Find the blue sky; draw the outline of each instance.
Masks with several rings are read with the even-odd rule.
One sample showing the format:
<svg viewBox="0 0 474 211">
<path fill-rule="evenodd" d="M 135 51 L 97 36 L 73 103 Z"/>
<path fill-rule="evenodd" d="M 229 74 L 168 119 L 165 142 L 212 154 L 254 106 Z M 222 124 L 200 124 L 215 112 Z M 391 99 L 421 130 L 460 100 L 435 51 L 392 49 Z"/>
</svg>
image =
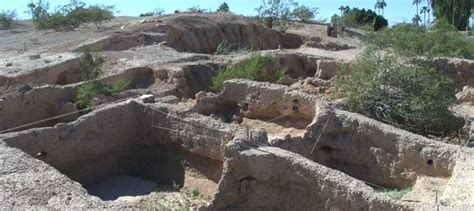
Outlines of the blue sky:
<svg viewBox="0 0 474 211">
<path fill-rule="evenodd" d="M 82 1 L 88 4 L 93 4 L 116 5 L 117 10 L 122 11 L 117 15 L 126 16 L 135 16 L 146 12 L 151 11 L 155 8 L 161 8 L 170 13 L 177 9 L 183 10 L 192 6 L 198 5 L 201 8 L 214 10 L 224 1 L 229 4 L 231 11 L 238 14 L 251 15 L 256 14 L 255 9 L 261 4 L 262 0 L 84 0 Z M 373 10 L 376 0 L 301 0 L 297 1 L 301 4 L 313 7 L 318 7 L 320 12 L 319 16 L 328 19 L 335 13 L 340 14 L 338 8 L 342 5 L 347 5 L 351 7 L 368 8 Z M 391 24 L 404 21 L 410 21 L 414 15 L 416 9 L 412 4 L 412 0 L 386 0 L 387 6 L 385 12 L 385 16 Z M 28 18 L 28 15 L 23 12 L 27 10 L 26 6 L 31 0 L 0 0 L 0 10 L 16 10 L 20 18 Z M 67 4 L 70 0 L 49 0 L 52 8 L 61 5 Z M 427 4 L 425 2 L 421 4 Z"/>
</svg>

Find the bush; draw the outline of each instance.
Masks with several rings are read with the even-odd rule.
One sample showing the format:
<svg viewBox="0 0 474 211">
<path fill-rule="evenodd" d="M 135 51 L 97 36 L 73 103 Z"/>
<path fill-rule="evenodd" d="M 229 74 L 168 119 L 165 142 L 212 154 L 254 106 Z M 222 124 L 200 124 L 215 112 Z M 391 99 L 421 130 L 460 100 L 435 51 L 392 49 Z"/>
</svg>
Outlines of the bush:
<svg viewBox="0 0 474 211">
<path fill-rule="evenodd" d="M 377 31 L 383 28 L 388 26 L 388 22 L 383 16 L 377 15 L 374 11 L 356 8 L 347 8 L 340 19 L 342 25 L 355 28 L 358 28 L 370 31 Z"/>
<path fill-rule="evenodd" d="M 222 41 L 217 47 L 215 53 L 215 55 L 227 55 L 233 53 L 240 53 L 256 51 L 251 47 L 247 46 L 248 47 L 241 47 L 234 45 L 229 44 L 227 41 Z"/>
<path fill-rule="evenodd" d="M 288 24 L 292 17 L 292 10 L 298 5 L 292 0 L 262 0 L 263 4 L 255 10 L 258 12 L 259 19 L 264 20 L 265 25 L 270 28 L 278 27 L 280 31 L 285 32 L 289 26 Z"/>
<path fill-rule="evenodd" d="M 111 84 L 104 84 L 98 80 L 101 73 L 101 68 L 104 62 L 104 58 L 93 54 L 87 51 L 80 57 L 80 64 L 79 69 L 83 80 L 88 81 L 84 84 L 78 88 L 78 93 L 76 97 L 76 106 L 80 109 L 84 109 L 90 107 L 91 99 L 94 97 L 99 95 L 112 96 L 122 91 L 128 86 L 129 82 L 126 80 L 118 80 Z"/>
<path fill-rule="evenodd" d="M 378 32 L 370 33 L 365 37 L 364 41 L 366 44 L 373 45 L 380 49 L 392 51 L 399 56 L 406 58 L 421 56 L 429 58 L 442 56 L 457 57 L 472 59 L 474 58 L 474 42 L 468 39 L 463 35 L 458 33 L 447 23 L 440 22 L 433 27 L 430 31 L 423 27 L 411 24 L 402 23 Z"/>
<path fill-rule="evenodd" d="M 216 12 L 222 12 L 226 13 L 230 12 L 230 9 L 227 3 L 225 2 L 223 2 L 219 7 Z"/>
<path fill-rule="evenodd" d="M 17 16 L 15 11 L 3 10 L 0 13 L 0 25 L 1 25 L 6 28 L 10 28 L 11 24 L 12 24 L 16 17 Z"/>
<path fill-rule="evenodd" d="M 414 65 L 398 64 L 398 58 L 390 56 L 386 56 L 382 58 L 377 58 L 375 51 L 368 50 L 358 61 L 358 62 L 338 75 L 335 81 L 335 95 L 348 97 L 348 105 L 351 110 L 413 132 L 425 135 L 444 135 L 456 129 L 456 119 L 448 109 L 456 101 L 455 94 L 455 86 L 452 80 L 438 71 L 433 69 Z"/>
<path fill-rule="evenodd" d="M 157 9 L 154 9 L 154 11 L 149 12 L 138 15 L 141 17 L 154 16 L 160 16 L 165 14 L 165 10 L 164 10 L 160 8 L 155 8 Z"/>
<path fill-rule="evenodd" d="M 294 20 L 304 22 L 308 22 L 314 19 L 315 17 L 319 12 L 318 13 L 318 8 L 312 8 L 302 5 L 295 8 L 292 13 Z"/>
<path fill-rule="evenodd" d="M 222 90 L 224 81 L 239 78 L 252 80 L 256 81 L 278 83 L 282 79 L 286 72 L 286 69 L 277 69 L 273 67 L 274 60 L 271 56 L 267 55 L 262 56 L 260 53 L 252 53 L 250 57 L 237 64 L 224 68 L 220 68 L 217 75 L 213 79 L 213 88 L 216 92 Z"/>
<path fill-rule="evenodd" d="M 28 4 L 30 11 L 34 23 L 38 29 L 54 29 L 57 31 L 63 31 L 72 30 L 78 27 L 84 23 L 94 23 L 98 29 L 104 21 L 110 20 L 114 17 L 113 14 L 114 6 L 90 6 L 86 8 L 84 2 L 78 2 L 74 1 L 70 4 L 62 6 L 62 7 L 54 12 L 50 13 L 48 11 L 49 5 L 40 0 L 36 4 L 32 3 Z"/>
</svg>

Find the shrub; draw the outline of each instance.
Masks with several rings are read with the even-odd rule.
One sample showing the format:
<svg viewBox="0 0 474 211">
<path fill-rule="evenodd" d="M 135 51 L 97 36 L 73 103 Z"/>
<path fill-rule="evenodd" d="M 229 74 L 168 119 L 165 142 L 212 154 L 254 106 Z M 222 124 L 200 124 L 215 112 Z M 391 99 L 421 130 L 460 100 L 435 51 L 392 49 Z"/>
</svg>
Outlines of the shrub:
<svg viewBox="0 0 474 211">
<path fill-rule="evenodd" d="M 374 11 L 356 8 L 347 8 L 340 19 L 342 25 L 350 27 L 359 28 L 370 31 L 376 31 L 388 26 L 388 22 L 383 16 L 377 15 Z"/>
<path fill-rule="evenodd" d="M 292 13 L 293 17 L 296 21 L 307 22 L 314 19 L 315 17 L 319 12 L 318 13 L 318 8 L 312 8 L 302 5 L 295 8 L 294 9 Z"/>
<path fill-rule="evenodd" d="M 10 28 L 11 24 L 12 24 L 16 17 L 17 16 L 15 11 L 3 10 L 0 13 L 0 25 L 1 25 L 6 28 Z"/>
<path fill-rule="evenodd" d="M 217 47 L 215 53 L 215 55 L 227 55 L 233 53 L 238 53 L 251 52 L 255 50 L 253 48 L 248 46 L 246 47 L 241 47 L 234 45 L 229 44 L 227 41 L 222 41 Z"/>
<path fill-rule="evenodd" d="M 62 6 L 62 7 L 54 12 L 50 13 L 48 11 L 48 4 L 44 3 L 43 1 L 39 0 L 37 4 L 33 3 L 28 4 L 33 21 L 38 29 L 54 29 L 57 31 L 72 30 L 78 27 L 84 23 L 94 23 L 98 29 L 104 21 L 107 21 L 113 18 L 113 14 L 114 6 L 90 6 L 86 8 L 84 3 L 80 2 L 74 1 L 70 4 Z"/>
<path fill-rule="evenodd" d="M 431 30 L 427 30 L 426 28 L 412 24 L 402 23 L 378 32 L 370 33 L 365 37 L 364 41 L 366 44 L 373 45 L 380 49 L 388 50 L 392 51 L 399 56 L 406 58 L 421 56 L 429 58 L 442 56 L 466 58 L 470 59 L 474 58 L 474 43 L 461 34 L 457 33 L 448 23 L 439 22 Z"/>
<path fill-rule="evenodd" d="M 368 50 L 358 61 L 358 62 L 338 75 L 335 81 L 335 95 L 348 96 L 348 105 L 351 110 L 385 122 L 413 132 L 425 135 L 443 135 L 456 129 L 456 119 L 448 109 L 456 101 L 455 94 L 455 87 L 452 80 L 438 71 L 433 69 L 414 65 L 399 64 L 397 57 L 387 56 L 378 59 L 375 51 Z"/>
<path fill-rule="evenodd" d="M 216 12 L 223 12 L 227 13 L 230 12 L 230 9 L 227 3 L 225 2 L 223 2 L 219 7 Z"/>
<path fill-rule="evenodd" d="M 292 17 L 292 10 L 298 5 L 292 0 L 262 0 L 263 4 L 256 9 L 261 20 L 264 20 L 265 25 L 270 28 L 278 27 L 280 31 L 285 32 L 288 27 L 288 23 Z"/>
<path fill-rule="evenodd" d="M 277 69 L 273 67 L 274 60 L 271 56 L 267 55 L 262 56 L 260 53 L 252 53 L 250 57 L 237 64 L 224 68 L 220 68 L 217 75 L 213 79 L 213 89 L 217 91 L 222 90 L 224 81 L 232 79 L 240 78 L 252 80 L 256 81 L 278 83 L 282 79 L 286 72 L 286 69 Z"/>
<path fill-rule="evenodd" d="M 111 84 L 104 84 L 98 80 L 101 73 L 101 68 L 104 62 L 104 58 L 93 54 L 87 51 L 80 57 L 80 63 L 79 68 L 81 75 L 82 79 L 88 81 L 82 85 L 78 88 L 78 92 L 76 98 L 76 106 L 80 109 L 82 109 L 90 107 L 91 99 L 94 97 L 99 95 L 112 96 L 122 91 L 128 86 L 129 82 L 126 80 L 118 80 Z"/>
<path fill-rule="evenodd" d="M 164 10 L 160 8 L 155 8 L 157 9 L 154 9 L 154 11 L 149 12 L 138 15 L 141 17 L 154 16 L 160 16 L 165 14 L 165 10 Z"/>
</svg>

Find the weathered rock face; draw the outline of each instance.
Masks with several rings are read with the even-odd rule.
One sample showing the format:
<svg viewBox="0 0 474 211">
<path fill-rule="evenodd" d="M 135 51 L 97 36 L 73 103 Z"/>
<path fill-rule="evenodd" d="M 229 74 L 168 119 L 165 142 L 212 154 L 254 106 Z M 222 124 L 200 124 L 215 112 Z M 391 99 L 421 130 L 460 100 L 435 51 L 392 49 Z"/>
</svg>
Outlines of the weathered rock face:
<svg viewBox="0 0 474 211">
<path fill-rule="evenodd" d="M 376 193 L 372 188 L 362 182 L 340 172 L 310 161 L 299 155 L 273 147 L 261 147 L 255 148 L 243 141 L 236 139 L 226 147 L 226 155 L 223 176 L 219 184 L 219 190 L 212 204 L 217 209 L 252 209 L 259 208 L 277 210 L 380 210 L 400 210 L 405 206 Z"/>
<path fill-rule="evenodd" d="M 219 13 L 213 14 L 188 14 L 166 17 L 161 20 L 168 26 L 168 33 L 167 44 L 179 51 L 185 51 L 201 53 L 214 53 L 218 45 L 224 41 L 232 46 L 239 47 L 249 47 L 255 49 L 276 49 L 280 46 L 284 48 L 298 48 L 302 43 L 302 39 L 298 36 L 290 34 L 283 34 L 265 27 L 245 17 Z"/>
</svg>

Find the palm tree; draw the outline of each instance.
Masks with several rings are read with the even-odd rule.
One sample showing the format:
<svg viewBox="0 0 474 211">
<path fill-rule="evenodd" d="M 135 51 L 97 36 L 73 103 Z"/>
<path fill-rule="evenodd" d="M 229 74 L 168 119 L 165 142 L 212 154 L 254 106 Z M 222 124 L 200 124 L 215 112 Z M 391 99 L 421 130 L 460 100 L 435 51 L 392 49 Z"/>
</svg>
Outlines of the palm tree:
<svg viewBox="0 0 474 211">
<path fill-rule="evenodd" d="M 382 16 L 384 16 L 384 9 L 387 5 L 385 1 L 386 0 L 381 0 L 380 3 L 380 8 L 382 11 Z"/>
<path fill-rule="evenodd" d="M 417 13 L 413 19 L 412 18 L 413 23 L 414 23 L 418 24 L 421 20 L 421 18 Z"/>
<path fill-rule="evenodd" d="M 338 9 L 341 11 L 341 18 L 343 15 L 344 10 L 345 12 L 345 7 L 341 5 Z"/>
<path fill-rule="evenodd" d="M 420 10 L 420 14 L 423 14 L 424 16 L 423 23 L 424 21 L 425 28 L 427 26 L 426 23 L 426 14 L 427 14 L 429 9 L 427 8 L 429 7 L 425 6 L 421 8 L 423 9 Z"/>
<path fill-rule="evenodd" d="M 431 14 L 432 8 L 431 10 L 433 3 L 434 0 L 427 0 L 428 12 L 428 27 L 430 27 L 431 23 Z"/>
<path fill-rule="evenodd" d="M 418 7 L 420 3 L 421 5 L 422 0 L 413 0 L 413 5 L 416 5 L 416 15 L 414 19 L 413 19 L 416 24 L 418 25 L 421 18 L 420 18 L 418 14 L 419 9 Z"/>
</svg>

